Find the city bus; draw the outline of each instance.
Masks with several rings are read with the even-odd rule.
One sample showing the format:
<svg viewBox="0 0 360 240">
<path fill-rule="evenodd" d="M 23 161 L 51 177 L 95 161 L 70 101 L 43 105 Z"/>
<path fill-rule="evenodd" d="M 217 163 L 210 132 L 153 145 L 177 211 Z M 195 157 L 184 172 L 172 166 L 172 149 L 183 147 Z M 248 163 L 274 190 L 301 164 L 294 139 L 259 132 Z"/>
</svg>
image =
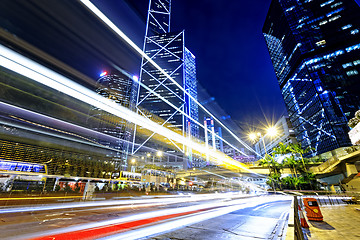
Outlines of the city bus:
<svg viewBox="0 0 360 240">
<path fill-rule="evenodd" d="M 47 175 L 48 173 L 46 164 L 33 163 L 16 161 L 0 159 L 0 191 L 21 190 L 41 190 L 44 186 L 47 178 L 43 175 Z"/>
</svg>

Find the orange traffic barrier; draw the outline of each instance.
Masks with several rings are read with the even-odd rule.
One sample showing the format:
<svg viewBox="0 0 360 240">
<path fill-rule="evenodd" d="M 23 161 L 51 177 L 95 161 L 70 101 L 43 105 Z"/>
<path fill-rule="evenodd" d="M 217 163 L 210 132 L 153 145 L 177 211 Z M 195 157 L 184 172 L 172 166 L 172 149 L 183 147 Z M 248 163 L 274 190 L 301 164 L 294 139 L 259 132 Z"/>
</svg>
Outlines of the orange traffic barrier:
<svg viewBox="0 0 360 240">
<path fill-rule="evenodd" d="M 301 227 L 305 228 L 309 228 L 309 226 L 305 218 L 302 210 L 299 204 L 298 207 L 300 219 Z"/>
<path fill-rule="evenodd" d="M 303 198 L 304 205 L 306 213 L 308 220 L 313 221 L 323 221 L 323 216 L 320 209 L 316 199 L 314 198 Z"/>
</svg>

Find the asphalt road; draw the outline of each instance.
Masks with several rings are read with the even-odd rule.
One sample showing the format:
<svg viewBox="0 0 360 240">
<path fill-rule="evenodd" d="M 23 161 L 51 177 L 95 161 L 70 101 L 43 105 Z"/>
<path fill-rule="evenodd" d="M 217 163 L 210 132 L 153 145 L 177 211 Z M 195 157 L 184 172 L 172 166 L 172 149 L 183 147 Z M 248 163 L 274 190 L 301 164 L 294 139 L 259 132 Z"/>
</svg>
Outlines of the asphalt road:
<svg viewBox="0 0 360 240">
<path fill-rule="evenodd" d="M 250 207 L 238 210 L 219 217 L 200 222 L 174 231 L 153 237 L 150 239 L 163 240 L 167 239 L 186 240 L 191 240 L 228 239 L 242 239 L 246 240 L 265 239 L 280 239 L 285 234 L 284 229 L 288 215 L 291 203 L 291 199 L 269 199 L 269 202 L 263 203 Z"/>
<path fill-rule="evenodd" d="M 184 196 L 145 197 L 107 201 L 96 201 L 73 203 L 46 204 L 34 206 L 11 207 L 0 209 L 0 223 L 1 239 L 128 239 L 244 239 L 274 239 L 281 234 L 282 225 L 285 221 L 291 202 L 291 198 L 283 196 L 250 196 L 231 193 L 232 194 L 207 194 Z"/>
</svg>

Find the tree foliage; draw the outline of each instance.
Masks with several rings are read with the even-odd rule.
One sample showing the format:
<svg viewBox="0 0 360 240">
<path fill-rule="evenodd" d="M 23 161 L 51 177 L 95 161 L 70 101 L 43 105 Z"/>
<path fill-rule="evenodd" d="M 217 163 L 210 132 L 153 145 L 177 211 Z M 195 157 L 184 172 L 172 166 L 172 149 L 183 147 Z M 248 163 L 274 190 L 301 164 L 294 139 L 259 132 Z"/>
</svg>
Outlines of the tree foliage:
<svg viewBox="0 0 360 240">
<path fill-rule="evenodd" d="M 284 189 L 313 189 L 316 184 L 316 180 L 314 175 L 308 171 L 307 166 L 310 162 L 309 159 L 302 157 L 307 153 L 311 152 L 313 150 L 310 146 L 304 149 L 300 144 L 290 144 L 286 145 L 282 143 L 279 143 L 278 147 L 274 148 L 272 155 L 266 154 L 264 158 L 260 160 L 259 165 L 269 167 L 269 176 L 268 185 L 273 188 Z M 286 167 L 290 168 L 291 176 L 282 177 L 282 169 Z M 276 161 L 276 158 L 280 156 L 286 157 L 281 163 Z"/>
</svg>

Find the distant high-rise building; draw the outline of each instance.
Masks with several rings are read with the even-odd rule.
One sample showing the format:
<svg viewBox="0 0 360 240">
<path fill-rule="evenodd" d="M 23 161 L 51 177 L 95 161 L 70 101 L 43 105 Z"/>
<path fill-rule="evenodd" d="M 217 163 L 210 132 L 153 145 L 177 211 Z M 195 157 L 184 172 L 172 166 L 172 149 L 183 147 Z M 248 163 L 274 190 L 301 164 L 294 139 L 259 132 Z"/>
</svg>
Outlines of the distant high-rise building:
<svg viewBox="0 0 360 240">
<path fill-rule="evenodd" d="M 193 98 L 197 99 L 197 87 L 195 57 L 185 46 L 185 42 L 184 31 L 178 32 L 170 32 L 170 1 L 162 0 L 150 0 L 149 5 L 148 19 L 144 47 L 144 52 L 173 79 L 176 83 L 172 81 L 164 74 L 144 58 L 142 63 L 139 90 L 137 102 L 137 109 L 139 113 L 168 128 L 190 138 L 198 136 L 199 129 L 194 120 L 198 122 L 198 106 L 185 92 L 189 93 Z M 186 153 L 187 162 L 184 162 L 184 168 L 192 167 L 190 150 L 164 138 L 165 142 L 174 146 L 172 152 L 177 151 L 181 155 Z M 134 152 L 138 151 L 144 144 L 155 147 L 153 143 L 148 143 L 149 139 L 154 136 L 149 133 L 150 137 L 135 136 Z M 185 112 L 189 117 L 184 116 Z M 182 87 L 186 92 L 179 88 Z M 155 92 L 151 92 L 150 89 Z"/>
<path fill-rule="evenodd" d="M 116 141 L 110 141 L 99 138 L 95 140 L 103 145 L 107 146 L 114 149 L 113 159 L 117 164 L 116 168 L 120 168 L 125 171 L 127 167 L 127 158 L 130 151 L 130 145 L 134 127 L 133 124 L 123 119 L 97 108 L 95 108 L 90 111 L 89 116 L 91 118 L 92 128 L 93 129 L 99 132 L 116 137 Z M 103 72 L 97 82 L 97 87 L 96 92 L 106 98 L 110 99 L 123 106 L 135 111 L 136 98 L 137 90 L 137 86 L 132 79 L 120 73 Z"/>
<path fill-rule="evenodd" d="M 315 149 L 310 155 L 317 155 L 337 148 L 351 145 L 347 132 L 350 130 L 347 125 L 348 121 L 360 107 L 360 17 L 360 8 L 354 0 L 318 0 L 314 1 L 302 0 L 272 0 L 268 14 L 263 28 L 263 32 L 273 65 L 297 140 L 305 147 L 311 146 Z"/>
<path fill-rule="evenodd" d="M 224 150 L 223 148 L 222 131 L 221 127 L 215 127 L 214 122 L 215 121 L 211 118 L 205 118 L 204 121 L 204 127 L 205 127 L 204 131 L 205 139 L 204 138 L 205 145 L 221 152 L 225 151 Z"/>
</svg>

